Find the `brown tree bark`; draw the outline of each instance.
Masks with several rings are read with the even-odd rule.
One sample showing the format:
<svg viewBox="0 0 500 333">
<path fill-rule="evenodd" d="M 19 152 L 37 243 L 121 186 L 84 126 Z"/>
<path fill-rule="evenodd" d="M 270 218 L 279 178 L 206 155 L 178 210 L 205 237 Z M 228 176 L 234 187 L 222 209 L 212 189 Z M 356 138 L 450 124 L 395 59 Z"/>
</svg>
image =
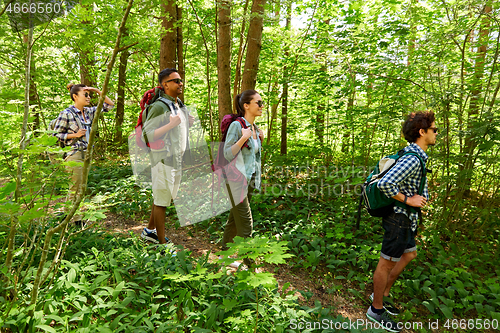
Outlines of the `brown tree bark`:
<svg viewBox="0 0 500 333">
<path fill-rule="evenodd" d="M 231 77 L 230 61 L 231 51 L 231 5 L 230 0 L 218 0 L 218 42 L 217 61 L 218 83 L 218 99 L 219 121 L 221 122 L 224 116 L 232 113 L 231 93 L 231 89 L 230 85 Z"/>
<path fill-rule="evenodd" d="M 241 69 L 243 54 L 244 50 L 246 46 L 246 40 L 244 40 L 244 34 L 246 26 L 246 17 L 248 6 L 249 0 L 245 0 L 244 10 L 243 15 L 241 29 L 239 39 L 239 44 L 238 55 L 235 72 L 235 77 L 233 87 L 233 96 L 236 96 L 240 92 L 241 78 Z M 236 112 L 236 106 L 237 105 L 233 104 L 233 113 Z"/>
<path fill-rule="evenodd" d="M 160 49 L 160 61 L 159 59 L 160 70 L 167 68 L 176 68 L 176 56 L 177 34 L 177 29 L 175 26 L 177 19 L 177 11 L 176 7 L 175 0 L 164 0 L 161 5 L 163 12 L 162 22 L 162 26 L 164 29 L 162 35 Z"/>
<path fill-rule="evenodd" d="M 251 17 L 248 34 L 248 44 L 243 75 L 242 78 L 241 90 L 253 89 L 255 88 L 259 62 L 259 58 L 262 46 L 263 19 L 264 15 L 264 8 L 267 0 L 254 0 L 253 3 L 251 13 Z"/>
<path fill-rule="evenodd" d="M 179 74 L 185 83 L 185 72 L 184 63 L 183 32 L 182 7 L 176 6 L 177 18 L 177 63 L 178 67 L 177 68 Z M 183 93 L 178 97 L 184 102 L 184 94 Z"/>
<path fill-rule="evenodd" d="M 474 152 L 477 147 L 476 133 L 475 133 L 474 129 L 477 125 L 479 111 L 482 101 L 480 101 L 482 90 L 482 81 L 484 74 L 484 68 L 487 49 L 488 39 L 490 31 L 490 19 L 488 15 L 492 10 L 491 2 L 489 5 L 485 6 L 479 32 L 473 78 L 471 86 L 471 100 L 469 104 L 467 130 L 468 128 L 468 134 L 465 139 L 465 146 L 464 150 L 465 156 L 465 162 L 463 165 L 461 181 L 459 183 L 460 186 L 465 193 L 469 192 L 472 182 L 474 158 Z"/>
</svg>

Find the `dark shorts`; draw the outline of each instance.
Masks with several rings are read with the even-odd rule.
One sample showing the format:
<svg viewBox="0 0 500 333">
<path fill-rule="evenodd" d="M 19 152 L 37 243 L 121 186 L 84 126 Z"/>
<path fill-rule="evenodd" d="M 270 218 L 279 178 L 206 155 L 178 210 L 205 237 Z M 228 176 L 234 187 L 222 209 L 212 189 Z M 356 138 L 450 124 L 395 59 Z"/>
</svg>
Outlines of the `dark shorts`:
<svg viewBox="0 0 500 333">
<path fill-rule="evenodd" d="M 395 262 L 399 261 L 402 255 L 405 253 L 416 251 L 415 234 L 411 229 L 411 222 L 405 214 L 397 213 L 392 212 L 389 216 L 382 218 L 383 227 L 385 231 L 382 244 L 381 257 L 388 260 Z"/>
</svg>

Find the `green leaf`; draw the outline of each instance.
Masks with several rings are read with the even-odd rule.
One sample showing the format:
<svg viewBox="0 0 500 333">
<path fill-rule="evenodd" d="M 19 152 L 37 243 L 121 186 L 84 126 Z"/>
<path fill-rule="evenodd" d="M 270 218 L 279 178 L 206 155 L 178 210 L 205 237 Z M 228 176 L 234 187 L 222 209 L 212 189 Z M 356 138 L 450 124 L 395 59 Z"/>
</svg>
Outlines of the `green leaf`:
<svg viewBox="0 0 500 333">
<path fill-rule="evenodd" d="M 47 332 L 56 333 L 56 330 L 53 328 L 47 325 L 36 325 L 35 327 L 43 330 Z"/>
<path fill-rule="evenodd" d="M 441 310 L 446 317 L 446 318 L 451 319 L 453 318 L 453 316 L 452 312 L 446 305 L 442 304 L 441 303 L 440 308 Z"/>
<path fill-rule="evenodd" d="M 433 304 L 427 301 L 423 301 L 422 303 L 431 313 L 435 313 L 435 308 Z"/>
<path fill-rule="evenodd" d="M 246 284 L 253 288 L 256 288 L 260 286 L 269 287 L 274 287 L 276 284 L 276 280 L 273 275 L 273 274 L 268 272 L 258 273 L 257 274 L 246 271 L 241 271 L 237 273 L 238 278 L 238 282 Z"/>
<path fill-rule="evenodd" d="M 0 193 L 0 200 L 4 199 L 7 196 L 14 192 L 16 188 L 16 182 L 12 181 L 11 181 L 1 188 Z"/>
</svg>

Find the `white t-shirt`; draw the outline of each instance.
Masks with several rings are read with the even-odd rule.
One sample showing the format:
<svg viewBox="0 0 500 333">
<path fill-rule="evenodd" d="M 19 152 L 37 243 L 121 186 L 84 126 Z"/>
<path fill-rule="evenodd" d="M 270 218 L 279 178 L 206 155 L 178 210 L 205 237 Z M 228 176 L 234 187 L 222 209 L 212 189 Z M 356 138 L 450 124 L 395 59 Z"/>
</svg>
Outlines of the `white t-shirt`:
<svg viewBox="0 0 500 333">
<path fill-rule="evenodd" d="M 254 145 L 255 149 L 255 153 L 256 155 L 259 149 L 259 146 L 258 139 L 256 139 L 252 138 Z"/>
<path fill-rule="evenodd" d="M 184 153 L 187 147 L 187 134 L 186 118 L 184 112 L 180 110 L 178 103 L 175 103 L 176 112 L 180 117 L 181 122 L 178 126 L 180 127 L 180 144 L 182 153 Z"/>
</svg>

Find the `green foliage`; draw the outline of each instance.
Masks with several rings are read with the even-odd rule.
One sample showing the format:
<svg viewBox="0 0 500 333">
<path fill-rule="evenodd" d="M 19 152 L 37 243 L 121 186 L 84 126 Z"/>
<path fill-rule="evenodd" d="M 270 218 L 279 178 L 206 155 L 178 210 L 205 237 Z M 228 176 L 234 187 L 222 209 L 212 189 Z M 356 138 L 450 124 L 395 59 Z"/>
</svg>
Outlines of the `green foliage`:
<svg viewBox="0 0 500 333">
<path fill-rule="evenodd" d="M 42 289 L 32 317 L 27 314 L 25 295 L 29 293 L 31 286 L 29 278 L 21 282 L 23 293 L 11 304 L 3 302 L 0 308 L 2 315 L 12 305 L 8 318 L 3 317 L 2 327 L 17 331 L 32 331 L 36 328 L 59 332 L 71 330 L 106 330 L 116 332 L 135 330 L 153 330 L 167 332 L 188 326 L 193 331 L 219 332 L 232 331 L 245 332 L 256 325 L 255 317 L 259 317 L 257 331 L 269 331 L 278 326 L 283 332 L 290 319 L 307 318 L 309 314 L 299 307 L 294 296 L 289 293 L 280 294 L 274 284 L 261 283 L 263 279 L 257 278 L 250 279 L 239 274 L 227 275 L 218 264 L 208 263 L 208 256 L 195 259 L 186 250 L 179 250 L 176 256 L 161 255 L 155 246 L 145 246 L 135 237 L 114 237 L 105 233 L 88 231 L 75 237 L 67 252 L 69 260 L 64 259 L 51 285 L 45 285 Z M 248 291 L 245 285 L 250 285 L 257 290 L 255 294 Z M 275 254 L 266 258 L 272 262 L 277 261 Z M 245 249 L 252 251 L 259 250 L 247 244 Z M 277 245 L 268 248 L 282 248 Z"/>
</svg>

